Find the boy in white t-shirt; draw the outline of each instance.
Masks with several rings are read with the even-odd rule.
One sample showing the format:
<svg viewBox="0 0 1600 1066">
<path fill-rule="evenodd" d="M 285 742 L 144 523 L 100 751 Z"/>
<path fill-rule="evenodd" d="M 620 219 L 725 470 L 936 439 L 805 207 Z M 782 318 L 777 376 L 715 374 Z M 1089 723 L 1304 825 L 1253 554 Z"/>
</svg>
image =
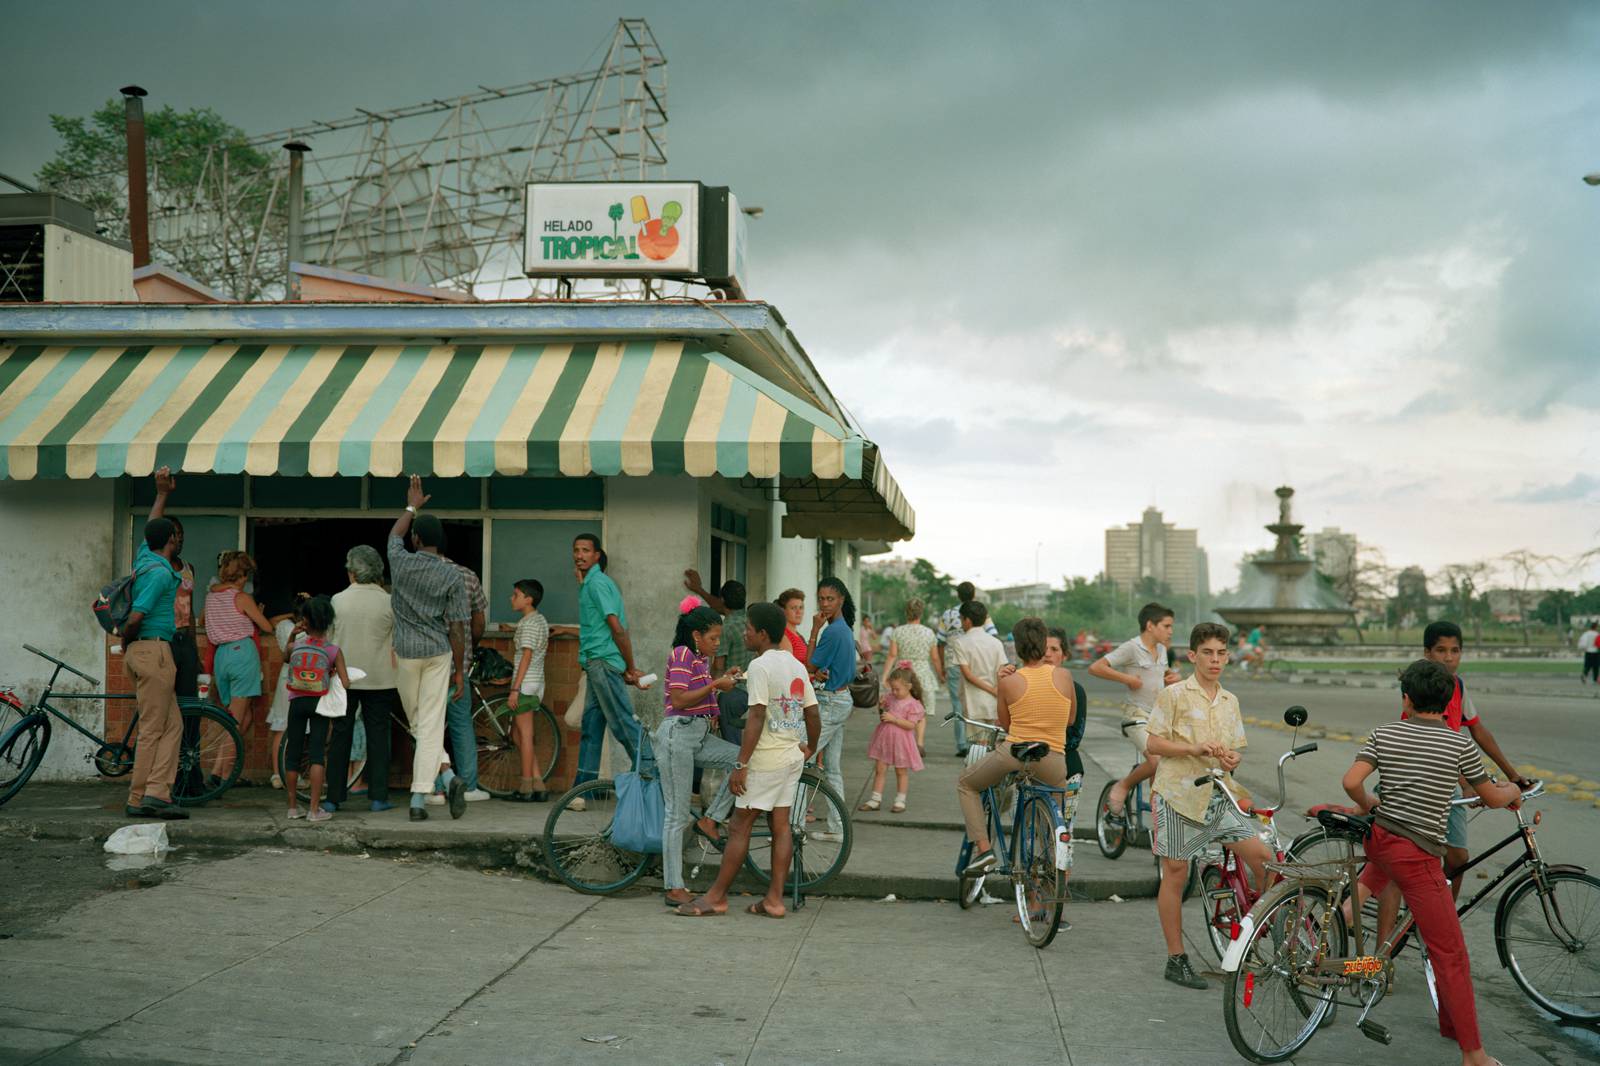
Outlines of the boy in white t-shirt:
<svg viewBox="0 0 1600 1066">
<path fill-rule="evenodd" d="M 548 622 L 538 609 L 543 593 L 542 583 L 534 579 L 523 579 L 514 583 L 510 605 L 522 616 L 516 626 L 513 643 L 516 665 L 507 705 L 514 712 L 513 725 L 520 758 L 520 775 L 517 789 L 510 798 L 519 802 L 543 802 L 548 798 L 544 783 L 538 771 L 534 746 L 532 711 L 542 700 L 545 690 L 545 662 L 550 632 Z M 524 697 L 529 702 L 518 707 Z"/>
<path fill-rule="evenodd" d="M 773 871 L 766 896 L 747 908 L 747 913 L 775 918 L 786 917 L 783 894 L 793 850 L 789 815 L 805 760 L 817 747 L 821 728 L 817 699 L 804 667 L 787 651 L 785 613 L 772 603 L 755 603 L 748 608 L 744 638 L 747 649 L 756 654 L 745 674 L 749 705 L 740 753 L 727 783 L 736 798 L 727 841 L 717 879 L 705 894 L 677 908 L 678 915 L 693 917 L 726 915 L 727 894 L 747 855 L 752 827 L 758 810 L 766 812 L 772 836 Z"/>
</svg>

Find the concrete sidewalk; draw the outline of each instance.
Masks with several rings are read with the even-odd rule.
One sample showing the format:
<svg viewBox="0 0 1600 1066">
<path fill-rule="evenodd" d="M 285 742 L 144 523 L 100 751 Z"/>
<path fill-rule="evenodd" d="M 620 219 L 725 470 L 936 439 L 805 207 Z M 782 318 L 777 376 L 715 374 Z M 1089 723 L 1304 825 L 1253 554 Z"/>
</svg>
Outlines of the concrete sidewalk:
<svg viewBox="0 0 1600 1066">
<path fill-rule="evenodd" d="M 428 822 L 411 823 L 403 806 L 373 815 L 361 798 L 318 827 L 286 819 L 284 793 L 261 786 L 236 790 L 167 828 L 173 843 L 233 846 L 284 846 L 360 854 L 433 856 L 462 865 L 544 871 L 541 838 L 550 805 L 516 804 L 494 800 L 470 804 L 464 817 L 453 822 L 443 808 L 431 808 Z M 824 889 L 829 895 L 862 898 L 951 899 L 955 891 L 955 862 L 962 835 L 954 782 L 964 764 L 955 758 L 948 728 L 941 732 L 929 724 L 927 769 L 912 775 L 908 810 L 903 814 L 853 811 L 855 839 L 847 867 Z M 1075 867 L 1071 882 L 1074 895 L 1086 899 L 1153 896 L 1158 886 L 1155 864 L 1147 851 L 1133 846 L 1118 861 L 1105 860 L 1092 841 L 1093 805 L 1108 776 L 1100 760 L 1127 760 L 1129 750 L 1111 723 L 1115 713 L 1094 709 L 1084 747 L 1087 774 L 1079 810 Z M 105 837 L 128 822 L 122 811 L 127 786 L 120 780 L 72 784 L 31 783 L 0 810 L 0 834 L 70 840 Z M 869 789 L 873 763 L 864 754 L 877 720 L 873 712 L 858 710 L 847 727 L 846 802 L 853 810 Z M 691 884 L 708 883 L 717 868 L 718 857 L 693 841 L 685 845 Z M 885 801 L 893 799 L 892 772 Z M 660 881 L 647 877 L 640 884 L 656 886 Z"/>
<path fill-rule="evenodd" d="M 1162 945 L 1152 902 L 1079 904 L 1069 908 L 1074 925 L 1042 951 L 1027 946 L 1003 906 L 964 912 L 952 904 L 817 900 L 780 922 L 745 916 L 738 897 L 726 918 L 690 921 L 667 914 L 655 898 L 590 898 L 534 881 L 431 865 L 262 848 L 227 860 L 183 863 L 154 887 L 101 894 L 49 920 L 0 939 L 0 966 L 8 978 L 0 1006 L 0 1062 L 25 1064 L 291 1062 L 307 1066 L 430 1066 L 616 1063 L 727 1066 L 826 1062 L 846 1066 L 979 1062 L 1089 1066 L 1221 1066 L 1240 1062 L 1225 1033 L 1220 981 L 1204 993 L 1161 981 Z M 1408 1066 L 1456 1061 L 1455 1046 L 1438 1037 L 1415 952 L 1403 962 L 1398 989 L 1379 1009 L 1395 1040 L 1388 1048 L 1359 1037 L 1346 1008 L 1294 1063 Z M 1487 1049 L 1512 1063 L 1576 1066 L 1600 1055 L 1595 1034 L 1559 1029 L 1526 1004 L 1477 934 L 1479 1016 Z"/>
</svg>

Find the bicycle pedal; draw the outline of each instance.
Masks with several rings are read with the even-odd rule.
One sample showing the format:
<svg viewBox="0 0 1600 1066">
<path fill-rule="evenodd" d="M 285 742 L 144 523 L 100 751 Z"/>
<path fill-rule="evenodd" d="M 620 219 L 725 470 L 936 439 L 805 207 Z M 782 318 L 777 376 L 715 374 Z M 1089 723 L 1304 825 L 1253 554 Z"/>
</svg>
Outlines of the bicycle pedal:
<svg viewBox="0 0 1600 1066">
<path fill-rule="evenodd" d="M 1363 1035 L 1370 1039 L 1385 1045 L 1390 1045 L 1393 1037 L 1387 1027 L 1371 1019 L 1364 1019 L 1357 1025 Z"/>
<path fill-rule="evenodd" d="M 1231 900 L 1235 894 L 1232 889 L 1218 889 L 1207 892 L 1207 898 L 1217 901 L 1226 900 Z"/>
</svg>

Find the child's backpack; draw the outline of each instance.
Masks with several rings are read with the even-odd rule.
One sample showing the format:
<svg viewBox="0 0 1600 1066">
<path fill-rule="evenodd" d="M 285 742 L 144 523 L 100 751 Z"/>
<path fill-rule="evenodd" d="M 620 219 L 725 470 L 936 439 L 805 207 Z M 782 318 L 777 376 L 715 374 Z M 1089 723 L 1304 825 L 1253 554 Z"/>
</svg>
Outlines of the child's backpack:
<svg viewBox="0 0 1600 1066">
<path fill-rule="evenodd" d="M 136 577 L 151 571 L 153 566 L 120 578 L 104 586 L 92 607 L 94 617 L 104 631 L 112 635 L 119 635 L 133 609 Z"/>
<path fill-rule="evenodd" d="M 299 693 L 311 695 L 322 695 L 328 692 L 333 665 L 332 650 L 325 644 L 303 641 L 291 647 L 286 668 L 288 672 L 287 687 Z"/>
</svg>

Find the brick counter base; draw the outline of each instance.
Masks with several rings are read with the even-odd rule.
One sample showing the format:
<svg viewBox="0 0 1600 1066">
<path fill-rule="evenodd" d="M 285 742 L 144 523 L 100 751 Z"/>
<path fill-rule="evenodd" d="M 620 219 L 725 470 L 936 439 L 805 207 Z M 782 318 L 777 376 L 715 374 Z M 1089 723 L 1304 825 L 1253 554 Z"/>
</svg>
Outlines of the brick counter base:
<svg viewBox="0 0 1600 1066">
<path fill-rule="evenodd" d="M 579 675 L 576 638 L 552 636 L 546 661 L 547 690 L 544 702 L 554 713 L 563 736 L 562 751 L 555 773 L 547 784 L 551 790 L 564 790 L 571 785 L 576 769 L 579 732 L 566 727 L 562 719 L 576 690 Z M 271 738 L 266 721 L 282 665 L 282 656 L 274 640 L 267 636 L 260 641 L 263 666 L 263 695 L 254 700 L 251 726 L 245 737 L 245 762 L 241 776 L 260 785 L 268 782 L 274 770 L 271 758 Z M 409 787 L 412 744 L 409 735 L 396 725 L 391 734 L 391 787 L 403 790 Z M 133 692 L 133 686 L 124 669 L 118 640 L 107 638 L 105 660 L 106 691 L 113 693 Z M 135 711 L 133 700 L 117 700 L 105 702 L 106 737 L 119 741 Z M 512 659 L 512 632 L 490 629 L 480 643 Z M 197 636 L 203 663 L 209 646 L 202 628 Z"/>
</svg>

